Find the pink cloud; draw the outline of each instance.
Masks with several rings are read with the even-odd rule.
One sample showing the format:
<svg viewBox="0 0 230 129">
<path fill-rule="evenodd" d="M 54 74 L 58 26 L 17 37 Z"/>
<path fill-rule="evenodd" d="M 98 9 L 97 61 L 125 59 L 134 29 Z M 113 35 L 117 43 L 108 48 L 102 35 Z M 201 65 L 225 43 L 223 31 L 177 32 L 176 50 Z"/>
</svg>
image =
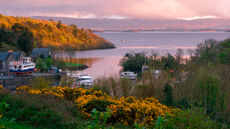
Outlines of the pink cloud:
<svg viewBox="0 0 230 129">
<path fill-rule="evenodd" d="M 102 18 L 115 16 L 133 18 L 163 18 L 176 19 L 181 18 L 200 17 L 211 16 L 221 18 L 230 18 L 230 0 L 169 0 L 111 0 L 1 0 L 0 9 L 0 13 L 7 15 L 21 15 L 28 16 L 40 14 L 43 15 L 47 15 L 52 14 L 52 16 L 61 15 L 71 17 L 81 17 L 85 16 L 98 17 Z"/>
</svg>

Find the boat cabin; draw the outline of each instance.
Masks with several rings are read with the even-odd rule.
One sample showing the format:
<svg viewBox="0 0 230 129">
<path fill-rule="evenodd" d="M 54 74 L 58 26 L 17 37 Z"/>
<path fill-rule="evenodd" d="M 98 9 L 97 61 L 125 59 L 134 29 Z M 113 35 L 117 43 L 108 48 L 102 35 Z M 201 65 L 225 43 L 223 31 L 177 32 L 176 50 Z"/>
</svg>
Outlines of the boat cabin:
<svg viewBox="0 0 230 129">
<path fill-rule="evenodd" d="M 23 63 L 31 63 L 32 61 L 33 60 L 29 57 L 23 57 L 22 60 Z"/>
</svg>

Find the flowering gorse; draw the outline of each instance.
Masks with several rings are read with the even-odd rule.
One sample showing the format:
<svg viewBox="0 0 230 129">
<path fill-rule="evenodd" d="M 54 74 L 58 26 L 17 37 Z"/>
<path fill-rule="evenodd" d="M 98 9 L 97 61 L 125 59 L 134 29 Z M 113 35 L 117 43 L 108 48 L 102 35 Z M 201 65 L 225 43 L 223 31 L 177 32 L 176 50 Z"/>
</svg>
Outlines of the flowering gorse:
<svg viewBox="0 0 230 129">
<path fill-rule="evenodd" d="M 77 88 L 59 87 L 54 87 L 50 89 L 31 89 L 28 87 L 22 86 L 24 87 L 21 87 L 17 88 L 17 92 L 21 92 L 24 91 L 30 94 L 35 95 L 51 95 L 55 96 L 59 98 L 62 98 L 73 101 L 76 105 L 78 109 L 82 112 L 85 117 L 91 117 L 90 113 L 94 109 L 99 110 L 97 111 L 103 112 L 107 109 L 111 110 L 111 116 L 108 121 L 111 122 L 120 122 L 126 125 L 134 125 L 134 123 L 136 123 L 141 124 L 146 126 L 151 125 L 153 120 L 156 120 L 158 116 L 160 116 L 173 115 L 173 111 L 178 109 L 171 108 L 166 106 L 162 104 L 157 100 L 153 97 L 151 97 L 143 99 L 139 99 L 135 97 L 132 96 L 128 97 L 114 98 L 106 94 L 100 90 L 90 89 Z"/>
</svg>

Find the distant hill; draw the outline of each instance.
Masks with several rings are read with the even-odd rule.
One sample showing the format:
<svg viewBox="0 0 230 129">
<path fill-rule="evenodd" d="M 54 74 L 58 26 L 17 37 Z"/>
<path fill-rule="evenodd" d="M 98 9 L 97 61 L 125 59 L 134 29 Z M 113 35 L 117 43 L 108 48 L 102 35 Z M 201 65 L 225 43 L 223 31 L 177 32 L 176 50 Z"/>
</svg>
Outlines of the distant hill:
<svg viewBox="0 0 230 129">
<path fill-rule="evenodd" d="M 60 21 L 56 22 L 52 20 L 48 21 L 49 20 L 38 20 L 33 18 L 23 17 L 18 17 L 6 16 L 0 15 L 0 42 L 4 43 L 13 47 L 15 47 L 23 50 L 24 47 L 24 45 L 30 49 L 34 47 L 50 47 L 54 49 L 68 49 L 81 50 L 90 49 L 109 48 L 113 48 L 114 46 L 113 44 L 101 37 L 93 33 L 91 30 L 82 28 L 80 29 L 74 25 L 68 25 L 64 24 Z M 24 50 L 24 51 L 28 53 L 32 50 Z"/>
<path fill-rule="evenodd" d="M 49 20 L 47 19 L 52 19 L 56 21 L 61 20 L 66 24 L 74 24 L 78 26 L 79 27 L 83 27 L 98 30 L 96 29 L 109 30 L 136 30 L 140 29 L 153 30 L 192 30 L 207 29 L 228 30 L 230 29 L 230 19 L 202 19 L 187 21 L 189 20 L 183 20 L 155 19 L 124 19 L 120 20 L 116 19 L 80 19 L 74 18 L 56 17 L 51 17 L 37 16 L 32 18 L 43 19 Z"/>
</svg>

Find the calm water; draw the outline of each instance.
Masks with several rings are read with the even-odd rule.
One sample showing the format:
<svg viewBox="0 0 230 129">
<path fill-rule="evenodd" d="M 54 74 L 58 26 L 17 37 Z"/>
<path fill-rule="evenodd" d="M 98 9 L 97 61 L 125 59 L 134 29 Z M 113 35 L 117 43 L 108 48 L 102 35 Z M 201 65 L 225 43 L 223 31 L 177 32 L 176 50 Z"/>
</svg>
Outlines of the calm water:
<svg viewBox="0 0 230 129">
<path fill-rule="evenodd" d="M 206 39 L 212 38 L 218 40 L 222 40 L 230 37 L 230 33 L 226 32 L 102 32 L 98 33 L 95 33 L 101 36 L 113 43 L 114 43 L 117 48 L 115 49 L 96 50 L 82 51 L 76 51 L 71 57 L 76 58 L 76 62 L 87 64 L 91 67 L 83 71 L 79 71 L 79 73 L 85 73 L 89 75 L 94 79 L 101 76 L 106 76 L 111 75 L 117 73 L 121 70 L 119 63 L 122 58 L 126 53 L 131 52 L 135 53 L 140 52 L 145 52 L 149 55 L 154 51 L 159 53 L 164 54 L 168 52 L 175 54 L 176 50 L 180 48 L 184 50 L 185 54 L 188 49 L 192 49 L 196 48 L 197 44 L 202 42 Z M 56 56 L 68 58 L 70 54 L 69 55 L 67 51 L 63 53 L 57 53 Z"/>
</svg>

